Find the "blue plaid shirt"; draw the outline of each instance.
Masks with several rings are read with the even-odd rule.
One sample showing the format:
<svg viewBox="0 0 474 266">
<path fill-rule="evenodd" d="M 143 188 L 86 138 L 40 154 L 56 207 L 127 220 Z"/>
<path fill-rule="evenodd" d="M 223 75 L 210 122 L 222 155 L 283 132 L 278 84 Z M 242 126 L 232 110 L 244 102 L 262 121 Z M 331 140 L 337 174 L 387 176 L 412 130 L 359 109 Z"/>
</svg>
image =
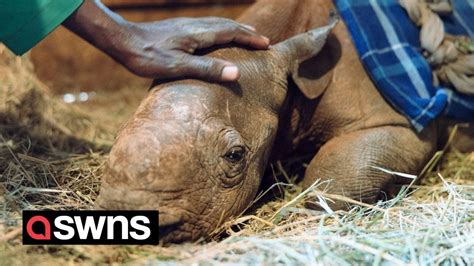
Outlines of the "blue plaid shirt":
<svg viewBox="0 0 474 266">
<path fill-rule="evenodd" d="M 419 36 L 420 30 L 410 19 L 397 0 L 334 0 L 336 6 L 349 30 L 360 57 L 367 71 L 383 96 L 397 110 L 408 118 L 415 129 L 420 131 L 433 120 L 441 115 L 457 120 L 467 122 L 474 121 L 474 96 L 465 95 L 446 87 L 434 87 L 431 68 L 421 53 Z M 452 0 L 454 12 L 449 16 L 442 18 L 447 32 L 456 35 L 467 35 L 474 41 L 474 0 Z"/>
</svg>

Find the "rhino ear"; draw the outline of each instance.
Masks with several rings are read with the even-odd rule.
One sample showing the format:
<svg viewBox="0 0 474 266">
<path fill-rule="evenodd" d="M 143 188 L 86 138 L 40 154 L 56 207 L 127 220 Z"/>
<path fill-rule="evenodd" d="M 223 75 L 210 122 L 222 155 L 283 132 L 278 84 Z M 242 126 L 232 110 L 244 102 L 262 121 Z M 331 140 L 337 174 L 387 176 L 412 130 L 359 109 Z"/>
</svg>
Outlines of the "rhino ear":
<svg viewBox="0 0 474 266">
<path fill-rule="evenodd" d="M 288 67 L 288 71 L 296 85 L 307 98 L 314 99 L 321 95 L 328 85 L 332 78 L 332 65 L 331 64 L 333 56 L 328 49 L 320 53 L 325 45 L 331 31 L 340 19 L 334 15 L 328 25 L 323 27 L 317 28 L 306 33 L 295 36 L 287 40 L 277 44 L 274 47 L 278 55 Z"/>
<path fill-rule="evenodd" d="M 326 46 L 318 55 L 307 60 L 299 64 L 294 66 L 292 70 L 290 70 L 292 79 L 302 93 L 309 99 L 316 99 L 322 94 L 329 85 L 333 77 L 334 67 L 338 60 L 338 56 Z M 338 54 L 341 51 L 337 51 Z"/>
</svg>

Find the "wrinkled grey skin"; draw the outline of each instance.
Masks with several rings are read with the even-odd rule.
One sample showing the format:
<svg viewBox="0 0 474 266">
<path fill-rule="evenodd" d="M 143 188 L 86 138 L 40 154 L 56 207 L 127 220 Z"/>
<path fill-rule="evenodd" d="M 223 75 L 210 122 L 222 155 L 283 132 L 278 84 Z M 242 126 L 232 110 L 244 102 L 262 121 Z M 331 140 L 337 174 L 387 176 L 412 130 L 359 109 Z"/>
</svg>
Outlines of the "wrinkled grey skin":
<svg viewBox="0 0 474 266">
<path fill-rule="evenodd" d="M 231 217 L 238 215 L 251 203 L 258 191 L 268 161 L 308 153 L 314 157 L 306 169 L 303 183 L 306 188 L 317 180 L 332 180 L 328 188 L 329 192 L 372 203 L 394 190 L 393 183 L 406 182 L 374 168 L 374 166 L 407 173 L 417 173 L 434 152 L 437 140 L 435 124 L 420 134 L 415 134 L 406 118 L 393 110 L 377 91 L 360 63 L 345 26 L 342 22 L 336 26 L 324 49 L 320 51 L 331 27 L 327 27 L 329 11 L 334 8 L 329 0 L 260 0 L 239 21 L 254 26 L 275 43 L 268 51 L 252 51 L 239 48 L 226 48 L 217 50 L 207 55 L 233 61 L 241 71 L 241 78 L 237 83 L 223 84 L 192 80 L 181 80 L 155 86 L 134 115 L 123 127 L 112 149 L 97 204 L 97 208 L 114 209 L 158 209 L 160 213 L 160 229 L 162 242 L 178 242 L 195 240 L 206 236 Z M 323 27 L 310 33 L 287 38 L 315 27 Z M 336 209 L 346 208 L 344 203 L 336 202 L 330 205 Z"/>
</svg>

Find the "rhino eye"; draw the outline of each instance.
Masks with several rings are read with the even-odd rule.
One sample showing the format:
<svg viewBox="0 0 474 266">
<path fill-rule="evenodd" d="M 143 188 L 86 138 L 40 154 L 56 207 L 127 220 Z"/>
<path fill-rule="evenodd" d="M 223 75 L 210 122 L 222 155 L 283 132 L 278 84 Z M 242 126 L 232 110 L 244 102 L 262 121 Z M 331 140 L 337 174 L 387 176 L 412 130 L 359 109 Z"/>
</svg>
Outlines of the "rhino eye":
<svg viewBox="0 0 474 266">
<path fill-rule="evenodd" d="M 224 156 L 225 159 L 230 162 L 236 164 L 234 163 L 238 163 L 242 161 L 245 155 L 245 149 L 242 147 L 238 146 L 230 149 Z"/>
</svg>

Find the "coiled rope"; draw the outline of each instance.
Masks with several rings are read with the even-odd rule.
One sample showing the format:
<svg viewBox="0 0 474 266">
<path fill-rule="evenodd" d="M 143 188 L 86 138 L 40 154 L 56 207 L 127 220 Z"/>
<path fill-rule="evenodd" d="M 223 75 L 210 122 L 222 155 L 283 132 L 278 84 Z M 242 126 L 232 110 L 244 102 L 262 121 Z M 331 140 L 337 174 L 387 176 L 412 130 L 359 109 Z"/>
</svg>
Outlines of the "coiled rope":
<svg viewBox="0 0 474 266">
<path fill-rule="evenodd" d="M 433 69 L 433 82 L 435 86 L 439 85 L 440 81 L 455 88 L 458 92 L 471 95 L 474 95 L 474 44 L 470 38 L 466 36 L 455 36 L 446 33 L 441 17 L 453 12 L 452 5 L 449 0 L 399 0 L 400 4 L 407 12 L 410 18 L 417 26 L 421 27 L 420 36 L 421 45 L 423 49 L 423 54 Z"/>
</svg>

